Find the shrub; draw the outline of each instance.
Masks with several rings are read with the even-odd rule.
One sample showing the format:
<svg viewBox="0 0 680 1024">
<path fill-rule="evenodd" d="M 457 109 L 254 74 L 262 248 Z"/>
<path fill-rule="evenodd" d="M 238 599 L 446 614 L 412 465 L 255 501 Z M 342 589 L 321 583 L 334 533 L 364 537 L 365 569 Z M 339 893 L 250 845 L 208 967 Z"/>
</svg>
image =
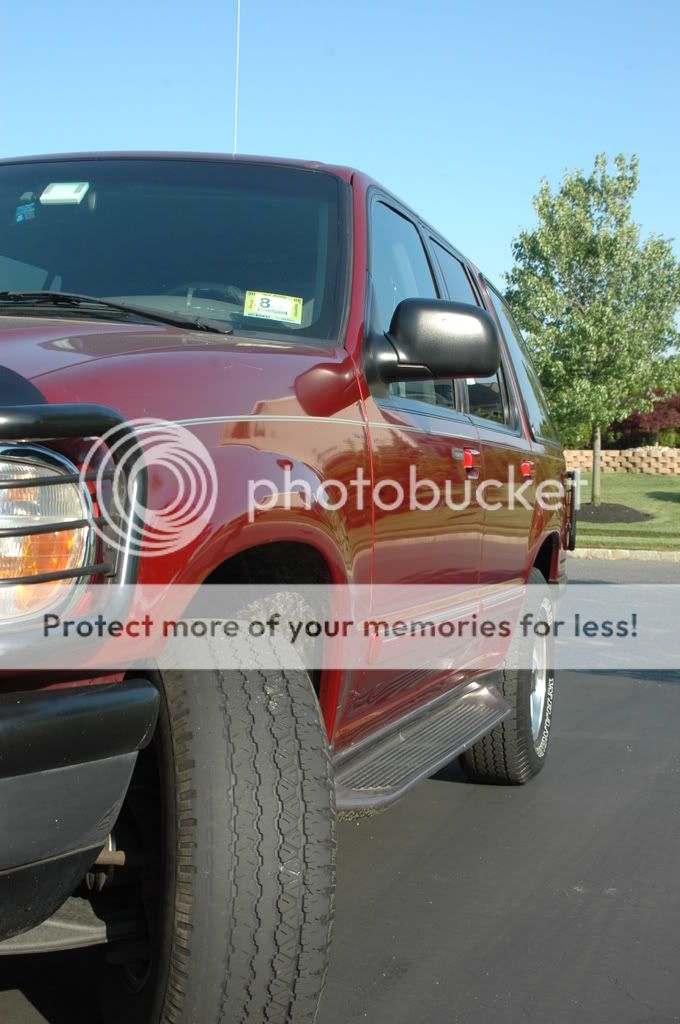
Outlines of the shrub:
<svg viewBox="0 0 680 1024">
<path fill-rule="evenodd" d="M 680 428 L 680 394 L 667 397 L 659 396 L 650 412 L 634 412 L 622 421 L 611 424 L 609 434 L 618 437 L 621 448 L 660 443 L 677 447 Z M 662 441 L 662 435 L 670 440 Z"/>
<path fill-rule="evenodd" d="M 668 427 L 659 431 L 658 438 L 658 443 L 663 446 L 673 447 L 675 448 L 680 447 L 680 429 L 672 427 Z"/>
</svg>

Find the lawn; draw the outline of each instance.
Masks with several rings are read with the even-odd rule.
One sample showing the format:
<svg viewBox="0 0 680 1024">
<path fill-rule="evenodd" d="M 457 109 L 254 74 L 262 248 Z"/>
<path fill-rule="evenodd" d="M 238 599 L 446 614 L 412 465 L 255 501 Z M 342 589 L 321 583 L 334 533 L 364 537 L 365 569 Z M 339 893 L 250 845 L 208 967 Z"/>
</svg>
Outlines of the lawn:
<svg viewBox="0 0 680 1024">
<path fill-rule="evenodd" d="M 577 528 L 577 547 L 591 547 L 680 550 L 680 476 L 620 473 L 602 473 L 602 501 L 621 504 L 652 515 L 652 519 L 643 522 L 602 524 L 579 522 Z M 583 506 L 590 497 L 590 474 L 583 474 L 589 482 L 582 489 Z"/>
</svg>

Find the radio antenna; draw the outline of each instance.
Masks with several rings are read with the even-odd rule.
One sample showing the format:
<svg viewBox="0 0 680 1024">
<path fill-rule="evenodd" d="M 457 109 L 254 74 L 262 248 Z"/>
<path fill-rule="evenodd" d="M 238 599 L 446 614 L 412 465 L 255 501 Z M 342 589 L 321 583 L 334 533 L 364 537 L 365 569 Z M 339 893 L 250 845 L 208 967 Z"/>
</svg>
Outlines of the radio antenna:
<svg viewBox="0 0 680 1024">
<path fill-rule="evenodd" d="M 240 34 L 241 12 L 241 0 L 236 0 L 237 5 L 236 18 L 236 45 L 235 68 L 234 114 L 233 143 L 233 154 L 236 156 L 238 139 L 238 114 L 239 92 L 240 62 Z"/>
</svg>

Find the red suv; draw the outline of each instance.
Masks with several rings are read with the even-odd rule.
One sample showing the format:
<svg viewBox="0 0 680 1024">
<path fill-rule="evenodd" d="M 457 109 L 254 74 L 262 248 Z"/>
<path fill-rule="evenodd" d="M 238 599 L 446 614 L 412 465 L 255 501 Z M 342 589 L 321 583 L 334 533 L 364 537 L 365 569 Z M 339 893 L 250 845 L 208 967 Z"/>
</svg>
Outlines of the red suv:
<svg viewBox="0 0 680 1024">
<path fill-rule="evenodd" d="M 561 582 L 575 529 L 562 451 L 524 341 L 502 296 L 446 239 L 382 187 L 358 171 L 314 163 L 184 154 L 96 154 L 4 160 L 0 164 L 0 603 L 3 662 L 0 701 L 0 954 L 100 945 L 103 1015 L 113 1022 L 313 1021 L 323 987 L 333 914 L 336 813 L 378 810 L 461 753 L 472 779 L 524 783 L 544 765 L 550 734 L 554 681 L 546 635 L 533 637 L 525 663 L 512 636 L 502 669 L 492 669 L 472 632 L 457 648 L 457 661 L 355 666 L 174 668 L 147 660 L 126 668 L 82 657 L 66 667 L 51 660 L 48 632 L 68 608 L 75 634 L 94 629 L 88 583 L 96 584 L 124 630 L 132 592 L 202 585 L 272 586 L 294 596 L 305 585 L 386 589 L 407 611 L 423 614 L 427 587 L 466 593 L 453 614 L 466 622 L 531 583 Z M 207 453 L 215 476 L 198 525 L 173 545 L 145 514 L 176 512 L 178 477 L 172 458 L 129 458 L 154 422 L 182 430 L 173 457 Z M 551 508 L 536 499 L 543 483 L 561 484 L 564 492 Z M 318 500 L 329 480 L 346 500 Z M 494 483 L 494 503 L 483 501 L 483 485 Z M 553 615 L 550 597 L 541 597 L 542 618 Z"/>
</svg>

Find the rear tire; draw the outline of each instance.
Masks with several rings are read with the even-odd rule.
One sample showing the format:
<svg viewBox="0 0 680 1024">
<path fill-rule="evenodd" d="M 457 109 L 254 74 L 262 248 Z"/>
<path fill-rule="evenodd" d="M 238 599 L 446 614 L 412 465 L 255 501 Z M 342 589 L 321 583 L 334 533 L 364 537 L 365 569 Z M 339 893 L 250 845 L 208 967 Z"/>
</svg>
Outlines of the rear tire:
<svg viewBox="0 0 680 1024">
<path fill-rule="evenodd" d="M 535 619 L 551 629 L 547 637 L 536 636 L 532 629 L 526 639 L 518 629 L 511 642 L 506 663 L 502 672 L 500 690 L 511 708 L 511 715 L 462 755 L 467 775 L 475 781 L 500 784 L 523 784 L 540 772 L 545 764 L 551 733 L 555 684 L 552 625 L 554 620 L 553 604 L 543 574 L 532 568 L 528 581 L 528 599 L 525 605 L 537 610 Z M 533 664 L 533 669 L 524 668 L 528 664 Z"/>
<path fill-rule="evenodd" d="M 150 920 L 150 962 L 130 978 L 129 968 L 108 965 L 105 970 L 104 1010 L 106 1019 L 117 1024 L 228 1024 L 305 1024 L 315 1019 L 327 971 L 333 913 L 335 869 L 335 812 L 330 760 L 325 730 L 311 682 L 305 671 L 172 671 L 161 676 L 162 706 L 156 742 L 164 829 L 159 898 Z"/>
</svg>

